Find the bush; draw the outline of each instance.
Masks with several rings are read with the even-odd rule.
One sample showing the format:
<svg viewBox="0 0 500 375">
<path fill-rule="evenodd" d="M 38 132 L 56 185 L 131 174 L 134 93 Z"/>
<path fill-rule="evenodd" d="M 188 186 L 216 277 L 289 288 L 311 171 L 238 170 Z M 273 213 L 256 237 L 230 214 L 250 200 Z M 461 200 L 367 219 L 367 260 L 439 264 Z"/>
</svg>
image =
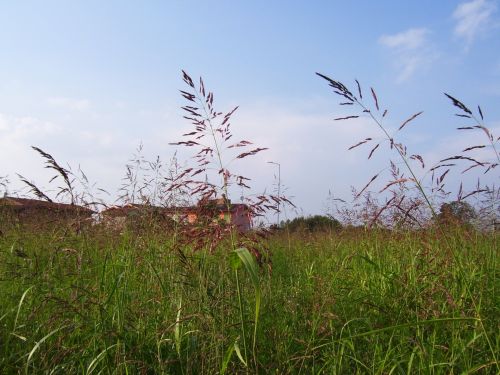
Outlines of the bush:
<svg viewBox="0 0 500 375">
<path fill-rule="evenodd" d="M 447 203 L 443 203 L 440 208 L 440 212 L 437 218 L 440 223 L 446 225 L 472 225 L 472 220 L 477 217 L 476 213 L 473 207 L 468 203 L 464 201 L 454 201 Z"/>
<path fill-rule="evenodd" d="M 340 222 L 333 217 L 318 215 L 306 217 L 298 217 L 292 220 L 287 220 L 282 226 L 293 232 L 301 230 L 306 231 L 312 232 L 316 232 L 334 230 L 340 229 L 342 226 Z"/>
</svg>

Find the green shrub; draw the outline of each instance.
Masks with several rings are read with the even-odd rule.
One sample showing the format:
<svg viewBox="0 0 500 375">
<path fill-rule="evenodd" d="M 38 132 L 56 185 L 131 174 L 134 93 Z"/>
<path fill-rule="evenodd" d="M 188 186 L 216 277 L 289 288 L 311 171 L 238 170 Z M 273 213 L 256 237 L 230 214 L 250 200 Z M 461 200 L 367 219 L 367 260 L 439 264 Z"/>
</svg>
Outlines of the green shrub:
<svg viewBox="0 0 500 375">
<path fill-rule="evenodd" d="M 306 217 L 298 217 L 292 220 L 287 220 L 283 226 L 292 232 L 299 231 L 319 232 L 324 231 L 337 230 L 341 228 L 342 226 L 340 222 L 334 218 L 327 216 L 317 215 Z"/>
</svg>

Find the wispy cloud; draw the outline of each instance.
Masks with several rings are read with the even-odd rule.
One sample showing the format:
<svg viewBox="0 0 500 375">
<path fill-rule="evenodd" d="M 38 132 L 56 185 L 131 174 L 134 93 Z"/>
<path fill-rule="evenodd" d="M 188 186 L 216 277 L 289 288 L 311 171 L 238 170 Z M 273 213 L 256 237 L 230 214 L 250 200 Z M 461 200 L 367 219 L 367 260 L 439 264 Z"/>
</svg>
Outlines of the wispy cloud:
<svg viewBox="0 0 500 375">
<path fill-rule="evenodd" d="M 133 151 L 128 145 L 137 141 L 125 138 L 96 121 L 85 128 L 79 125 L 81 120 L 76 119 L 77 126 L 73 127 L 63 122 L 56 122 L 32 116 L 19 116 L 0 112 L 0 176 L 9 176 L 10 183 L 9 188 L 10 193 L 28 193 L 16 175 L 18 173 L 34 181 L 46 192 L 50 192 L 55 186 L 47 183 L 54 175 L 44 167 L 42 157 L 32 150 L 30 146 L 37 146 L 54 156 L 63 166 L 71 165 L 75 171 L 80 165 L 90 179 L 97 182 L 99 186 L 115 194 L 122 177 L 126 160 Z"/>
<path fill-rule="evenodd" d="M 58 126 L 48 121 L 44 121 L 34 117 L 29 116 L 19 117 L 0 113 L 0 133 L 2 140 L 9 139 L 10 141 L 25 138 L 30 136 L 37 137 L 42 137 L 54 134 L 59 130 Z"/>
<path fill-rule="evenodd" d="M 397 34 L 391 35 L 383 35 L 379 40 L 382 44 L 390 48 L 395 48 L 403 50 L 415 50 L 420 48 L 425 45 L 427 35 L 429 34 L 429 30 L 425 28 L 413 28 L 406 31 Z"/>
<path fill-rule="evenodd" d="M 86 110 L 90 108 L 90 101 L 86 99 L 79 99 L 64 97 L 50 97 L 47 101 L 50 105 L 56 107 L 68 110 L 77 111 L 81 111 Z"/>
<path fill-rule="evenodd" d="M 1 152 L 0 165 L 0 175 L 8 175 L 10 178 L 11 185 L 9 190 L 17 190 L 24 186 L 20 184 L 16 177 L 16 173 L 20 173 L 26 175 L 30 178 L 42 176 L 46 170 L 44 169 L 39 157 L 30 148 L 31 145 L 35 145 L 40 146 L 48 143 L 60 133 L 60 127 L 54 123 L 30 116 L 15 116 L 8 114 L 0 113 L 0 148 Z M 40 165 L 39 169 L 34 168 L 35 165 Z"/>
<path fill-rule="evenodd" d="M 454 34 L 465 41 L 465 47 L 467 50 L 477 37 L 488 30 L 493 26 L 493 22 L 492 17 L 497 8 L 495 2 L 487 0 L 474 0 L 459 4 L 453 13 L 453 17 L 457 22 L 454 30 Z"/>
<path fill-rule="evenodd" d="M 378 131 L 367 118 L 350 119 L 345 122 L 332 120 L 333 118 L 353 114 L 342 109 L 332 109 L 331 105 L 315 99 L 304 100 L 308 103 L 281 103 L 270 98 L 265 102 L 256 103 L 250 107 L 242 108 L 235 119 L 234 132 L 243 138 L 250 140 L 260 147 L 269 147 L 269 150 L 257 155 L 254 159 L 233 165 L 237 172 L 252 178 L 254 191 L 261 191 L 265 188 L 270 189 L 276 169 L 266 161 L 280 162 L 281 166 L 281 177 L 284 185 L 290 188 L 287 194 L 294 196 L 294 203 L 299 207 L 306 208 L 305 214 L 321 213 L 330 187 L 334 189 L 336 195 L 348 200 L 351 198 L 351 184 L 357 187 L 365 185 L 367 176 L 372 169 L 379 170 L 384 166 L 377 157 L 367 168 L 366 160 L 370 147 L 348 151 L 350 146 L 367 137 L 378 138 Z"/>
<path fill-rule="evenodd" d="M 405 31 L 391 35 L 382 35 L 379 39 L 379 43 L 390 50 L 395 56 L 395 64 L 398 71 L 397 81 L 400 83 L 409 80 L 418 70 L 427 69 L 437 57 L 437 53 L 428 40 L 428 36 L 431 32 L 426 28 L 412 28 Z"/>
</svg>

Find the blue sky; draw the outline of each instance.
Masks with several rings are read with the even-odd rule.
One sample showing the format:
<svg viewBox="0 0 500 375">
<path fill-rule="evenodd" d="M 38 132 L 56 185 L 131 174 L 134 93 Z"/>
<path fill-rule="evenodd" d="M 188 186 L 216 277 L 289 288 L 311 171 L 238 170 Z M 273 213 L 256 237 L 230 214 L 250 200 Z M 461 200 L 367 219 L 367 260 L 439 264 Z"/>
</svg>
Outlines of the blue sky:
<svg viewBox="0 0 500 375">
<path fill-rule="evenodd" d="M 342 123 L 332 119 L 346 113 L 326 84 L 313 74 L 318 71 L 351 85 L 356 77 L 365 88 L 374 87 L 384 107 L 390 109 L 386 125 L 394 129 L 411 114 L 423 110 L 424 114 L 408 127 L 403 139 L 411 149 L 422 154 L 431 162 L 455 153 L 472 141 L 471 136 L 453 129 L 465 123 L 453 116 L 455 112 L 442 93 L 450 92 L 472 107 L 481 103 L 489 127 L 500 134 L 500 2 L 493 0 L 404 2 L 400 1 L 291 1 L 213 2 L 191 1 L 48 1 L 1 2 L 0 8 L 0 176 L 9 175 L 13 187 L 18 186 L 16 172 L 29 177 L 45 187 L 50 176 L 29 146 L 36 145 L 75 167 L 80 164 L 90 178 L 114 194 L 125 172 L 125 163 L 139 143 L 143 142 L 145 156 L 152 159 L 157 155 L 168 161 L 175 149 L 167 143 L 177 140 L 189 127 L 179 108 L 183 103 L 178 93 L 183 87 L 179 70 L 186 69 L 194 78 L 202 74 L 206 83 L 215 93 L 217 107 L 223 112 L 238 104 L 240 109 L 233 118 L 233 132 L 271 149 L 252 160 L 248 159 L 240 168 L 254 180 L 255 192 L 272 188 L 275 170 L 266 161 L 281 162 L 283 182 L 304 214 L 322 213 L 329 190 L 348 200 L 351 185 L 361 187 L 376 172 L 385 166 L 390 155 L 382 153 L 370 163 L 365 162 L 367 150 L 346 151 L 348 146 L 377 131 L 365 118 Z"/>
</svg>

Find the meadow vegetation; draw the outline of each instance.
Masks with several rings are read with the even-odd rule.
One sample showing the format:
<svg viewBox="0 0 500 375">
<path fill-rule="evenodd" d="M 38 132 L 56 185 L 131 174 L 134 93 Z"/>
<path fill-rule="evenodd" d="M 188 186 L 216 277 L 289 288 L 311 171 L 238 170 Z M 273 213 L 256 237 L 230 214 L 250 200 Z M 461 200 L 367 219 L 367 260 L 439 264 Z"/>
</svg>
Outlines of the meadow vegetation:
<svg viewBox="0 0 500 375">
<path fill-rule="evenodd" d="M 359 82 L 356 95 L 341 83 L 322 75 L 347 107 L 360 109 L 360 114 L 344 116 L 339 121 L 368 115 L 383 134 L 381 140 L 364 139 L 351 148 L 374 142 L 368 157 L 385 145 L 396 156 L 387 169 L 388 177 L 376 193 L 370 190 L 379 179 L 379 172 L 360 190 L 354 190 L 355 204 L 320 216 L 284 221 L 282 225 L 241 232 L 225 220 L 214 220 L 207 210 L 214 197 L 230 197 L 234 188 L 249 189 L 248 178 L 229 171 L 232 163 L 266 150 L 246 140 L 233 141 L 229 122 L 236 108 L 224 114 L 215 110 L 213 94 L 183 71 L 187 90 L 180 93 L 189 103 L 183 108 L 194 129 L 174 144 L 194 150 L 192 163 L 181 167 L 174 158 L 166 175 L 162 175 L 160 161 L 146 162 L 137 154 L 128 165 L 120 202 L 171 206 L 190 204 L 194 196 L 199 202 L 199 219 L 195 224 L 137 214 L 129 225 L 117 229 L 104 222 L 76 226 L 72 223 L 25 223 L 13 220 L 8 208 L 0 211 L 0 373 L 93 374 L 230 374 L 237 373 L 316 374 L 499 373 L 498 353 L 500 353 L 498 233 L 497 229 L 498 187 L 480 186 L 466 193 L 461 186 L 456 199 L 437 207 L 449 194 L 443 185 L 447 174 L 462 161 L 491 175 L 498 165 L 497 140 L 482 123 L 483 114 L 478 118 L 463 104 L 451 96 L 452 101 L 474 125 L 465 130 L 481 130 L 488 138 L 489 144 L 475 145 L 430 167 L 431 184 L 418 177 L 414 163 L 426 168 L 422 156 L 409 152 L 384 125 L 387 111 L 382 111 L 374 89 L 369 90 L 375 109 L 365 104 Z M 104 203 L 93 196 L 87 177 L 60 166 L 51 155 L 35 147 L 62 186 L 53 199 L 23 176 L 33 195 L 48 200 L 62 199 L 96 209 Z M 292 202 L 282 195 L 252 195 L 249 191 L 244 198 L 254 217 L 269 215 Z M 493 160 L 477 160 L 466 153 L 481 148 L 492 150 Z M 466 200 L 478 196 L 487 198 L 487 204 L 474 209 Z M 476 220 L 483 215 L 492 226 L 478 226 Z M 148 165 L 150 174 L 142 181 L 139 173 Z M 398 131 L 418 117 L 417 113 L 401 124 Z"/>
<path fill-rule="evenodd" d="M 0 310 L 0 367 L 3 373 L 184 373 L 334 373 L 495 373 L 500 342 L 498 331 L 498 236 L 455 228 L 443 234 L 430 231 L 396 233 L 380 230 L 348 229 L 332 232 L 291 234 L 279 233 L 267 239 L 272 261 L 258 273 L 261 302 L 254 361 L 251 352 L 256 290 L 249 273 L 242 269 L 239 282 L 243 317 L 246 327 L 246 349 L 241 334 L 241 320 L 232 254 L 229 244 L 223 244 L 213 253 L 185 249 L 181 255 L 168 235 L 126 232 L 119 235 L 95 228 L 79 235 L 60 232 L 29 232 L 13 228 L 0 238 L 1 305 Z"/>
</svg>

